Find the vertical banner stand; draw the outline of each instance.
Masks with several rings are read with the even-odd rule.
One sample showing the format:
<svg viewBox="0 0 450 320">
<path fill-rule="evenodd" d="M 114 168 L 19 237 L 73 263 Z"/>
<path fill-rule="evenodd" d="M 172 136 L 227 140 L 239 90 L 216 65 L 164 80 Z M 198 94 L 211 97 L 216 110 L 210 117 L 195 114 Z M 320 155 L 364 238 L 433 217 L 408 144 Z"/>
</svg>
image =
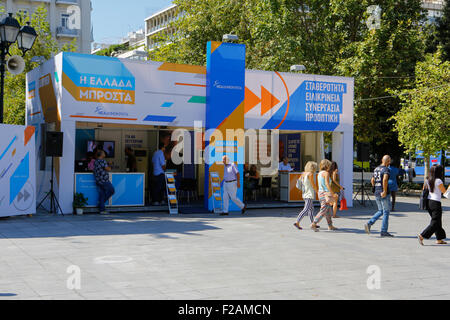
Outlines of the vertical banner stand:
<svg viewBox="0 0 450 320">
<path fill-rule="evenodd" d="M 210 172 L 210 177 L 212 190 L 213 196 L 212 194 L 214 213 L 217 214 L 223 213 L 222 203 L 222 192 L 220 182 L 220 177 L 218 173 L 216 172 Z"/>
<path fill-rule="evenodd" d="M 177 193 L 176 187 L 175 184 L 175 179 L 173 174 L 171 173 L 165 173 L 166 181 L 166 185 L 168 204 L 169 212 L 171 215 L 175 215 L 179 214 L 178 206 Z"/>
</svg>

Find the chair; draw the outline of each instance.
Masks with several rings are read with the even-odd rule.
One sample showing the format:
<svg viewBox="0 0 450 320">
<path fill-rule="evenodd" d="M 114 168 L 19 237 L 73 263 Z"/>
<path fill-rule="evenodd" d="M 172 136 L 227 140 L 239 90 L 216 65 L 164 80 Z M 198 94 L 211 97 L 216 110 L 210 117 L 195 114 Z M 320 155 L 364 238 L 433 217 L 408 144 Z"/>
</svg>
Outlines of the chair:
<svg viewBox="0 0 450 320">
<path fill-rule="evenodd" d="M 272 177 L 263 177 L 260 189 L 265 192 L 266 197 L 268 197 L 268 191 L 271 191 L 272 187 Z"/>
<path fill-rule="evenodd" d="M 261 188 L 260 183 L 259 185 L 260 180 L 258 178 L 258 180 L 255 185 L 254 183 L 252 188 L 251 183 L 248 189 L 248 190 L 251 194 L 253 199 L 253 201 L 257 201 L 257 195 Z"/>
<path fill-rule="evenodd" d="M 187 202 L 190 203 L 190 199 L 191 197 L 196 200 L 198 199 L 197 185 L 197 181 L 194 179 L 182 178 L 180 183 L 179 192 L 180 198 L 184 196 L 186 193 L 187 198 Z"/>
</svg>

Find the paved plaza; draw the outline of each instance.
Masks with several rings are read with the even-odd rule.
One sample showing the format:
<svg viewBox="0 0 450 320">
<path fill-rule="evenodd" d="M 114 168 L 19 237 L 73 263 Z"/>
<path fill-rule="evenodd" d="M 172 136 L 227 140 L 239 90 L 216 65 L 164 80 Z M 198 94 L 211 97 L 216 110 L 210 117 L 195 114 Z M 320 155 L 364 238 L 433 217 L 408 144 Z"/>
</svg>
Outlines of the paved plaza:
<svg viewBox="0 0 450 320">
<path fill-rule="evenodd" d="M 418 210 L 418 198 L 398 198 L 398 212 L 391 213 L 390 230 L 396 237 L 392 239 L 379 237 L 380 220 L 373 228 L 374 233 L 369 236 L 363 231 L 363 226 L 375 209 L 356 206 L 345 213 L 343 218 L 335 219 L 335 226 L 341 230 L 333 232 L 325 230 L 326 222 L 321 223 L 323 231 L 316 233 L 310 230 L 298 231 L 293 225 L 298 209 L 250 210 L 244 217 L 236 214 L 228 217 L 209 215 L 126 214 L 70 216 L 41 215 L 0 220 L 0 299 L 265 299 L 286 300 L 309 299 L 450 299 L 450 246 L 436 246 L 434 239 L 426 242 L 426 247 L 420 247 L 415 235 L 429 223 L 429 214 Z M 450 201 L 444 199 L 444 227 L 450 233 Z M 379 270 L 380 288 L 376 287 L 377 281 L 368 271 Z"/>
</svg>

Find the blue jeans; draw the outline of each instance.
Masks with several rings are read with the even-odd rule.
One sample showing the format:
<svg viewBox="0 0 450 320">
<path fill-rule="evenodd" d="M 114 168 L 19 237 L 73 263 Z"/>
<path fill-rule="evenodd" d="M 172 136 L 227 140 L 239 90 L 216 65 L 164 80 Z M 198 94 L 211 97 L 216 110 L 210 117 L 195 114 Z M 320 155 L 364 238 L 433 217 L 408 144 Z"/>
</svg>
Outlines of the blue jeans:
<svg viewBox="0 0 450 320">
<path fill-rule="evenodd" d="M 101 184 L 97 182 L 97 187 L 99 195 L 99 208 L 100 212 L 106 211 L 105 210 L 105 204 L 109 199 L 115 192 L 115 190 L 112 184 L 108 181 Z"/>
<path fill-rule="evenodd" d="M 368 224 L 371 226 L 383 215 L 383 219 L 381 232 L 384 233 L 388 232 L 389 223 L 390 207 L 390 195 L 387 195 L 384 199 L 379 196 L 376 197 L 376 201 L 378 208 L 378 210 L 369 222 Z"/>
</svg>

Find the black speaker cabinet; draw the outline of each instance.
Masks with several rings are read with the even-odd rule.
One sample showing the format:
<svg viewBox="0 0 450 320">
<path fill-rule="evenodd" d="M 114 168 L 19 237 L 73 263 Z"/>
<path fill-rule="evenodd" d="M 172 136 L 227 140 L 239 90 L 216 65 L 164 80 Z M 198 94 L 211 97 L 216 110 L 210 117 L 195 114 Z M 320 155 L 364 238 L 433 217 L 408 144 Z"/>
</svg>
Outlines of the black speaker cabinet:
<svg viewBox="0 0 450 320">
<path fill-rule="evenodd" d="M 363 143 L 358 143 L 357 148 L 357 161 L 365 162 L 369 162 L 369 144 Z"/>
<path fill-rule="evenodd" d="M 46 132 L 46 141 L 45 145 L 46 155 L 48 157 L 62 157 L 63 155 L 63 133 L 61 132 L 48 132 L 50 131 Z"/>
</svg>

